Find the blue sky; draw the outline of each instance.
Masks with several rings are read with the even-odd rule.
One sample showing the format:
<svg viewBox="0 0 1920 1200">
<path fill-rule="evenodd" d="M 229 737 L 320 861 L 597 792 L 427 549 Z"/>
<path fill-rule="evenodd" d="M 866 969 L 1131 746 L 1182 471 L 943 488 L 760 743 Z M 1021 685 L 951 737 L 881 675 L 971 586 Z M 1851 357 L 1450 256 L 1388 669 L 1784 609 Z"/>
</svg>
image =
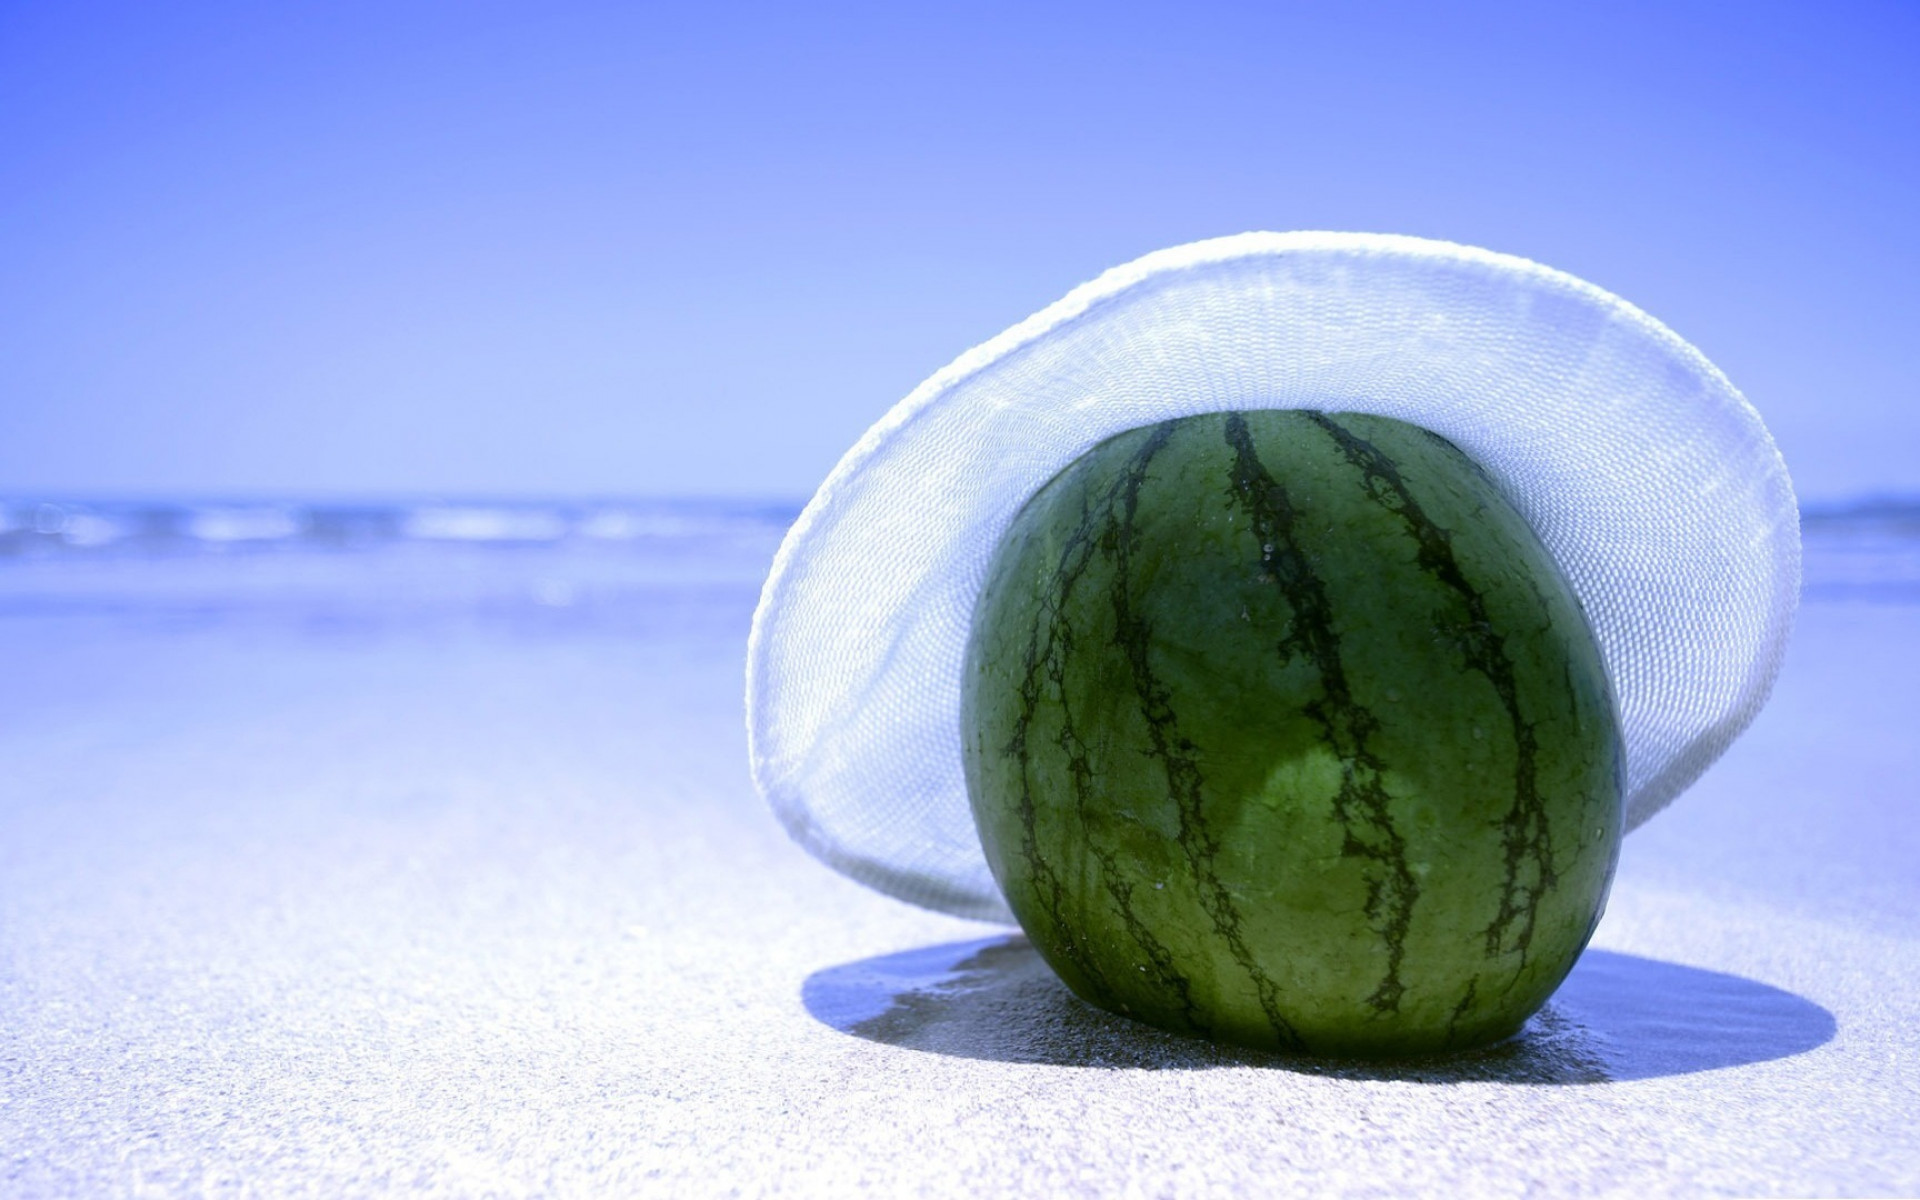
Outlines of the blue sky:
<svg viewBox="0 0 1920 1200">
<path fill-rule="evenodd" d="M 1164 245 L 1251 229 L 1344 228 L 1443 237 L 1537 258 L 1616 291 L 1664 320 L 1720 364 L 1766 416 L 1807 499 L 1920 489 L 1920 8 L 1910 4 L 743 5 L 299 3 L 0 3 L 0 494 L 234 496 L 807 494 L 863 429 L 926 374 L 1103 269 Z"/>
</svg>

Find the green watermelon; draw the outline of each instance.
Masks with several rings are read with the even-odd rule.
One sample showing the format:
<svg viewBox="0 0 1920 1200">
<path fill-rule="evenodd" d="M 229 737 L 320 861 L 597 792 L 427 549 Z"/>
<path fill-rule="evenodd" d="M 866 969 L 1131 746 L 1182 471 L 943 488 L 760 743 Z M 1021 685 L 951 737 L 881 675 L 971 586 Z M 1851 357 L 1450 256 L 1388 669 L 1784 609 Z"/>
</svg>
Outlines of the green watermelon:
<svg viewBox="0 0 1920 1200">
<path fill-rule="evenodd" d="M 1019 513 L 994 554 L 966 649 L 962 713 L 966 782 L 987 859 L 1020 925 L 1066 985 L 1095 1005 L 1164 1028 L 1260 1048 L 1351 1057 L 1413 1056 L 1486 1044 L 1512 1035 L 1564 979 L 1600 919 L 1623 831 L 1623 750 L 1608 679 L 1580 604 L 1537 535 L 1476 464 L 1444 438 L 1390 418 L 1305 410 L 1202 414 L 1131 431 L 1096 446 L 1047 484 Z"/>
</svg>

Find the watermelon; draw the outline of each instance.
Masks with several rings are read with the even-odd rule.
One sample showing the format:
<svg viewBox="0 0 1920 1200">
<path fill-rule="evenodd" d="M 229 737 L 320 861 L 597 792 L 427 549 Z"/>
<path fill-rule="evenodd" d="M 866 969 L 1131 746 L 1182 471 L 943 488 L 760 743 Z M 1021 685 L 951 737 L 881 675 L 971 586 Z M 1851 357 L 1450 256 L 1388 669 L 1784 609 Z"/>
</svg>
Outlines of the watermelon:
<svg viewBox="0 0 1920 1200">
<path fill-rule="evenodd" d="M 1264 1049 L 1348 1057 L 1403 1058 L 1483 1045 L 1513 1035 L 1565 977 L 1600 919 L 1623 832 L 1623 751 L 1613 694 L 1582 608 L 1537 534 L 1476 463 L 1439 435 L 1383 416 L 1256 410 L 1195 416 L 1128 431 L 1091 449 L 1031 497 L 995 549 L 967 642 L 961 707 L 965 782 L 989 866 L 1026 934 L 1067 986 L 1094 1005 L 1164 1028 Z"/>
</svg>

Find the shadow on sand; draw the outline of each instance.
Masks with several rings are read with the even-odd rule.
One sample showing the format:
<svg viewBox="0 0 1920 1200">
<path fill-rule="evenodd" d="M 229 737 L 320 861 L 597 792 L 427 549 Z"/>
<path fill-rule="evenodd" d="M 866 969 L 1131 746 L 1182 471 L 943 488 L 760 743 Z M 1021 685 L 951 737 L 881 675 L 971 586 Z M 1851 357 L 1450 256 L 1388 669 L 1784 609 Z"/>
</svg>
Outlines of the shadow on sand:
<svg viewBox="0 0 1920 1200">
<path fill-rule="evenodd" d="M 1010 936 L 923 948 L 825 968 L 806 979 L 801 994 L 809 1013 L 829 1027 L 876 1042 L 958 1057 L 1066 1066 L 1147 1069 L 1259 1066 L 1342 1078 L 1391 1079 L 1437 1083 L 1483 1081 L 1534 1084 L 1590 1084 L 1680 1075 L 1784 1058 L 1818 1047 L 1835 1036 L 1836 1022 L 1826 1009 L 1794 994 L 1737 976 L 1603 950 L 1588 950 L 1553 999 L 1514 1039 L 1489 1048 L 1436 1058 L 1394 1063 L 1335 1061 L 1266 1054 L 1161 1032 L 1089 1006 L 1066 990 L 1023 936 Z"/>
</svg>

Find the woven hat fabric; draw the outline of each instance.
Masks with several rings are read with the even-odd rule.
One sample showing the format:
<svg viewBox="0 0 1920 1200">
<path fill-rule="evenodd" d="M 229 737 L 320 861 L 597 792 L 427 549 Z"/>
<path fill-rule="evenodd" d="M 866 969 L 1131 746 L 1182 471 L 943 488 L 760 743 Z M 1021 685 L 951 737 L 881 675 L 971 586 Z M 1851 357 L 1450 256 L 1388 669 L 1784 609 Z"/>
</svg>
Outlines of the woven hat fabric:
<svg viewBox="0 0 1920 1200">
<path fill-rule="evenodd" d="M 1628 828 L 1640 825 L 1692 783 L 1748 725 L 1766 699 L 1783 654 L 1799 593 L 1798 509 L 1785 466 L 1757 413 L 1703 356 L 1646 314 L 1594 286 L 1525 260 L 1442 242 L 1382 235 L 1255 233 L 1174 247 L 1113 270 L 947 366 L 898 404 L 842 459 L 788 534 L 765 586 L 749 643 L 746 714 L 754 782 L 800 844 L 850 877 L 912 903 L 969 917 L 1010 921 L 975 831 L 961 767 L 961 664 L 973 609 L 998 540 L 1025 502 L 1075 457 L 1123 430 L 1201 412 L 1271 408 L 1377 413 L 1423 426 L 1451 441 L 1486 469 L 1556 557 L 1590 620 L 1615 690 L 1626 753 Z"/>
</svg>

